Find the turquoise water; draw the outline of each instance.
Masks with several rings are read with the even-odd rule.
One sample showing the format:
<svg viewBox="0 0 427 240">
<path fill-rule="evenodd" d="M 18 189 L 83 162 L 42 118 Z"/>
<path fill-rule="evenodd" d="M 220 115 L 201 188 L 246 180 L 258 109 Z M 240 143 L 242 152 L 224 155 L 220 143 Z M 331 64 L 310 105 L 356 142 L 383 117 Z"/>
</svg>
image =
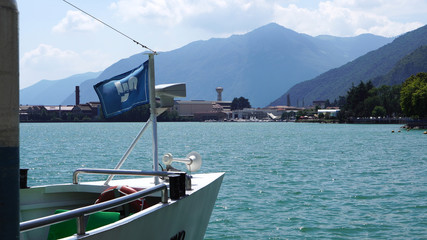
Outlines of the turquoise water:
<svg viewBox="0 0 427 240">
<path fill-rule="evenodd" d="M 379 239 L 427 239 L 427 136 L 420 131 L 398 132 L 400 125 L 355 125 L 276 123 L 159 123 L 159 155 L 170 152 L 177 157 L 183 157 L 190 151 L 197 151 L 204 157 L 201 172 L 213 172 L 222 171 L 226 173 L 206 235 L 205 239 Z M 73 170 L 80 167 L 113 168 L 139 131 L 141 123 L 28 123 L 20 125 L 21 137 L 21 168 L 30 168 L 28 186 L 70 182 Z M 148 131 L 122 168 L 151 169 L 151 137 Z"/>
</svg>

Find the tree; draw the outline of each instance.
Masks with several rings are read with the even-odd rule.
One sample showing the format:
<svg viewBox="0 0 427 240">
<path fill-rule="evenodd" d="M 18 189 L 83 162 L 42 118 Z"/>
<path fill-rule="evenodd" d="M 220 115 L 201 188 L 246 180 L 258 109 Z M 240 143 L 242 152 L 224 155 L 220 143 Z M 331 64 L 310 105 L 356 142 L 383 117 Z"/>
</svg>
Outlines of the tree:
<svg viewBox="0 0 427 240">
<path fill-rule="evenodd" d="M 397 116 L 401 116 L 403 113 L 400 104 L 400 94 L 402 85 L 400 84 L 399 84 L 391 87 L 391 95 L 392 97 L 390 102 L 390 106 L 388 109 L 386 106 L 387 114 L 391 115 L 395 114 Z"/>
<path fill-rule="evenodd" d="M 413 75 L 407 79 L 405 81 L 402 85 L 400 103 L 402 110 L 406 115 L 415 118 L 423 118 L 427 116 L 427 73 L 418 73 L 417 75 Z"/>
<path fill-rule="evenodd" d="M 373 110 L 371 115 L 375 117 L 382 117 L 386 115 L 386 109 L 382 106 L 375 106 Z"/>
<path fill-rule="evenodd" d="M 375 95 L 378 97 L 379 103 L 378 105 L 384 107 L 385 111 L 386 109 L 386 114 L 383 116 L 386 116 L 401 115 L 400 100 L 400 93 L 401 85 L 396 85 L 392 86 L 382 85 L 381 87 L 377 88 L 375 88 Z"/>
<path fill-rule="evenodd" d="M 231 104 L 231 110 L 241 110 L 245 108 L 251 108 L 251 106 L 248 99 L 245 98 L 241 96 L 240 98 L 234 98 Z"/>
<path fill-rule="evenodd" d="M 336 99 L 335 99 L 333 104 L 332 105 L 332 106 L 339 107 L 341 109 L 343 109 L 345 107 L 346 103 L 346 97 L 344 96 L 339 96 L 338 100 Z"/>
<path fill-rule="evenodd" d="M 343 111 L 341 116 L 345 118 L 354 117 L 371 117 L 376 106 L 380 106 L 384 109 L 379 110 L 377 107 L 376 113 L 379 114 L 381 110 L 381 116 L 400 116 L 402 112 L 399 102 L 400 102 L 400 93 L 401 85 L 389 86 L 384 85 L 377 88 L 373 87 L 372 83 L 370 80 L 366 83 L 361 82 L 358 86 L 352 86 L 347 93 L 347 97 L 340 97 L 341 106 L 340 107 Z M 385 113 L 382 113 L 382 110 L 385 110 Z M 337 100 L 334 104 L 338 104 Z"/>
<path fill-rule="evenodd" d="M 371 113 L 375 105 L 372 106 L 372 103 L 376 101 L 375 99 L 370 99 L 366 101 L 369 97 L 373 96 L 374 91 L 372 89 L 374 88 L 372 83 L 373 82 L 369 81 L 365 84 L 362 80 L 359 85 L 356 87 L 353 85 L 347 93 L 346 103 L 344 108 L 350 115 L 358 117 L 368 117 Z"/>
</svg>

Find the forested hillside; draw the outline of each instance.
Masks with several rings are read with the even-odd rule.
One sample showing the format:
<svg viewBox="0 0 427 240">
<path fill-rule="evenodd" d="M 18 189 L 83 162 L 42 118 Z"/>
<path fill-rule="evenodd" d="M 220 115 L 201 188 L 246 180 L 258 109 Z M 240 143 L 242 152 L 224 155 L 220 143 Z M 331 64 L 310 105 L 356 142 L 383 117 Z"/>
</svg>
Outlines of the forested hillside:
<svg viewBox="0 0 427 240">
<path fill-rule="evenodd" d="M 282 105 L 285 103 L 286 95 L 290 93 L 291 103 L 302 102 L 303 98 L 306 105 L 311 105 L 313 100 L 324 100 L 328 99 L 332 101 L 336 99 L 340 96 L 344 96 L 349 89 L 355 84 L 372 80 L 375 86 L 379 84 L 388 84 L 401 83 L 407 78 L 407 74 L 414 74 L 422 68 L 425 63 L 423 54 L 425 50 L 422 46 L 427 46 L 427 25 L 425 26 L 396 38 L 393 42 L 382 47 L 377 50 L 368 53 L 338 68 L 333 69 L 322 74 L 311 80 L 297 84 L 279 98 L 272 102 L 270 105 Z M 389 74 L 393 77 L 383 79 L 382 76 Z M 410 63 L 416 59 L 421 63 Z"/>
<path fill-rule="evenodd" d="M 383 76 L 375 78 L 372 81 L 375 86 L 402 84 L 402 79 L 404 80 L 416 73 L 423 72 L 427 72 L 427 45 L 425 45 L 420 47 L 413 52 L 401 59 L 390 72 Z"/>
</svg>

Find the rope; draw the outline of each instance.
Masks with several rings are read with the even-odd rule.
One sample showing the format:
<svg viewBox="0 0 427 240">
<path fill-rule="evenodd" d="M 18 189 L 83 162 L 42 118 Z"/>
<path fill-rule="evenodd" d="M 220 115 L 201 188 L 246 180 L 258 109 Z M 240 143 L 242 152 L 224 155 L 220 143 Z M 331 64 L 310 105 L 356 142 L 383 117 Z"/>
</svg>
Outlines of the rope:
<svg viewBox="0 0 427 240">
<path fill-rule="evenodd" d="M 132 38 L 120 31 L 106 23 L 92 15 L 76 6 L 66 0 L 62 0 L 65 2 L 75 8 L 89 16 L 94 19 L 108 27 L 113 30 L 127 38 L 131 40 L 138 45 L 153 52 L 154 53 L 156 53 L 157 52 L 144 45 Z"/>
</svg>

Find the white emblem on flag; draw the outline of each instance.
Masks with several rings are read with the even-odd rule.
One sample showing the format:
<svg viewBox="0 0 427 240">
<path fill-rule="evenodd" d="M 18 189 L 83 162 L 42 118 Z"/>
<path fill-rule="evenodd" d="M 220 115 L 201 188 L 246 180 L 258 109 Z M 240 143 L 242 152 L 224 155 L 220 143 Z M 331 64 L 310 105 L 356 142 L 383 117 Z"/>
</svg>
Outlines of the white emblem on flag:
<svg viewBox="0 0 427 240">
<path fill-rule="evenodd" d="M 122 82 L 116 82 L 114 83 L 118 93 L 121 97 L 121 101 L 122 103 L 128 100 L 129 94 L 132 91 L 137 90 L 137 83 L 138 79 L 137 78 L 133 76 L 134 77 L 130 77 L 127 82 L 120 83 Z"/>
</svg>

